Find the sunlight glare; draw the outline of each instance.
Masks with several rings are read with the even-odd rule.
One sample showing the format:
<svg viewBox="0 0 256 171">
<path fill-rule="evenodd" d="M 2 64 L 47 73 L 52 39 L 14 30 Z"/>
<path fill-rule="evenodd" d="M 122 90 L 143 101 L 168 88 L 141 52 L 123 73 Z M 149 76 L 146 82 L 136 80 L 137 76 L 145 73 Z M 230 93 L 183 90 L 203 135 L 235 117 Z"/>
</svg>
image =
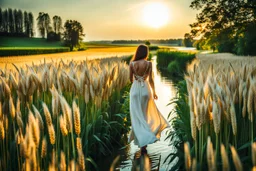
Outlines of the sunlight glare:
<svg viewBox="0 0 256 171">
<path fill-rule="evenodd" d="M 169 11 L 167 7 L 162 3 L 157 2 L 153 2 L 153 3 L 146 4 L 146 5 L 143 10 L 143 19 L 146 24 L 151 27 L 155 28 L 159 28 L 167 24 L 167 23 L 169 19 Z"/>
</svg>

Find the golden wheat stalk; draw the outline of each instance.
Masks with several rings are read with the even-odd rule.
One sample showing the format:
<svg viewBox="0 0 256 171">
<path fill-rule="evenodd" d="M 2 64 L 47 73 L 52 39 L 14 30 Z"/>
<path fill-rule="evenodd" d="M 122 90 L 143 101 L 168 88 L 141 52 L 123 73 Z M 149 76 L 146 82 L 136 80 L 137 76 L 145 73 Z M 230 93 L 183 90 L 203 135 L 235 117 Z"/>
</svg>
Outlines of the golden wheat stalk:
<svg viewBox="0 0 256 171">
<path fill-rule="evenodd" d="M 41 150 L 41 158 L 45 158 L 47 154 L 47 141 L 45 136 L 42 141 Z"/>
<path fill-rule="evenodd" d="M 72 105 L 73 111 L 74 123 L 75 133 L 78 135 L 76 136 L 80 136 L 81 129 L 80 116 L 80 110 L 75 101 L 74 100 Z"/>
<path fill-rule="evenodd" d="M 63 115 L 59 116 L 60 128 L 61 132 L 63 136 L 67 136 L 68 134 L 68 132 L 66 122 L 65 116 L 61 116 Z"/>
<path fill-rule="evenodd" d="M 52 120 L 51 115 L 47 106 L 44 102 L 42 104 L 45 117 L 47 126 L 48 126 L 48 129 L 52 124 Z"/>
</svg>

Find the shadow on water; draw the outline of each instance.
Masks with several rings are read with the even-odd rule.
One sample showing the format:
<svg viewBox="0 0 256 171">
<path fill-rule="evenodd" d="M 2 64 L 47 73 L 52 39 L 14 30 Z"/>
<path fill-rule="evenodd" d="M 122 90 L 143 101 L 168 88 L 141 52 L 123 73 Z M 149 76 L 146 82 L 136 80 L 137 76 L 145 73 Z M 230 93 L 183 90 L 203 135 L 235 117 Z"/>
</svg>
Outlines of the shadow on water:
<svg viewBox="0 0 256 171">
<path fill-rule="evenodd" d="M 174 153 L 177 151 L 174 146 L 170 145 L 169 141 L 166 141 L 168 130 L 173 129 L 171 128 L 164 130 L 161 134 L 160 140 L 152 144 L 149 144 L 147 148 L 147 153 L 141 153 L 141 149 L 132 142 L 125 147 L 121 149 L 116 148 L 112 153 L 112 155 L 107 157 L 104 161 L 100 161 L 99 166 L 100 170 L 110 170 L 112 162 L 112 170 L 131 171 L 131 170 L 138 171 L 145 171 L 149 170 L 162 171 L 168 170 L 178 161 L 175 159 L 169 164 L 164 163 L 164 161 L 170 153 Z M 153 65 L 154 78 L 155 82 L 156 92 L 158 95 L 159 99 L 155 101 L 156 104 L 159 110 L 168 121 L 171 118 L 167 119 L 169 112 L 173 109 L 174 105 L 167 105 L 170 101 L 170 100 L 176 96 L 176 89 L 174 85 L 175 81 L 171 80 L 167 75 L 162 75 L 156 66 L 156 56 L 154 56 L 152 61 Z"/>
</svg>

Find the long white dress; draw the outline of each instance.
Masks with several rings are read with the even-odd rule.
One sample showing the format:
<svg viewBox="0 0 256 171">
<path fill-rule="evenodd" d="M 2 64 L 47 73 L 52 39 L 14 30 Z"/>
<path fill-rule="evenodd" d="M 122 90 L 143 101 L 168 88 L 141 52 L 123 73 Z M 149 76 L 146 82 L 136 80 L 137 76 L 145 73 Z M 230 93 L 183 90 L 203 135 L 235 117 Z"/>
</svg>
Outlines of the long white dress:
<svg viewBox="0 0 256 171">
<path fill-rule="evenodd" d="M 158 109 L 154 101 L 152 93 L 148 79 L 150 73 L 146 73 L 148 68 L 145 71 L 143 76 L 137 75 L 134 69 L 134 62 L 132 62 L 133 67 L 134 79 L 132 86 L 130 90 L 130 115 L 132 128 L 128 142 L 134 140 L 134 144 L 140 147 L 153 143 L 159 139 L 162 131 L 169 126 L 168 122 L 166 120 L 162 115 Z"/>
</svg>

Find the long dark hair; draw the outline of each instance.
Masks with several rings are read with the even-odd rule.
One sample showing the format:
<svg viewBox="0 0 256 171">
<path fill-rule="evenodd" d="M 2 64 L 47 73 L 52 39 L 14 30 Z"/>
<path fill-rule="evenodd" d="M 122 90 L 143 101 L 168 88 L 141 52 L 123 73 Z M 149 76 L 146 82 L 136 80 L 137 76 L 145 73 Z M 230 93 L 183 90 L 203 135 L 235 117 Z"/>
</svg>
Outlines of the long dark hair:
<svg viewBox="0 0 256 171">
<path fill-rule="evenodd" d="M 133 57 L 131 61 L 135 61 L 143 59 L 146 59 L 148 56 L 149 49 L 148 46 L 144 45 L 139 45 L 134 56 Z"/>
</svg>

